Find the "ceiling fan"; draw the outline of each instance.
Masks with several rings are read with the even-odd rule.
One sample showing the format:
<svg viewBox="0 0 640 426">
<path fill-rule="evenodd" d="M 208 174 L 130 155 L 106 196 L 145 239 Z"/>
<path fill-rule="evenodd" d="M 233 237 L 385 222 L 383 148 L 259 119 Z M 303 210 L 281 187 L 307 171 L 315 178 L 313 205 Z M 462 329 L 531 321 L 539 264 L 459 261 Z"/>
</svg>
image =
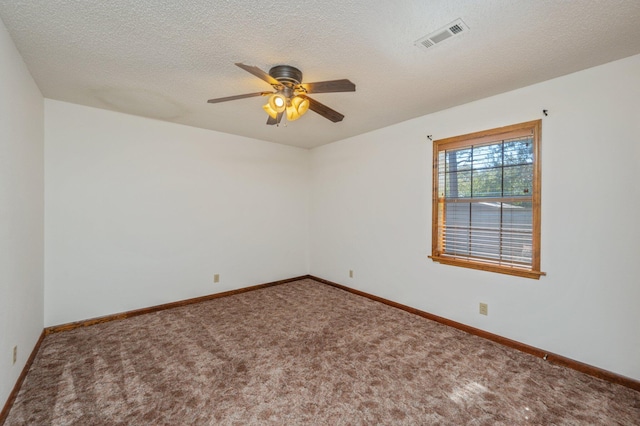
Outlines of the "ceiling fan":
<svg viewBox="0 0 640 426">
<path fill-rule="evenodd" d="M 251 66 L 240 63 L 234 63 L 239 67 L 265 81 L 273 87 L 273 92 L 266 91 L 226 97 L 207 100 L 208 103 L 215 103 L 260 96 L 269 96 L 269 100 L 263 107 L 269 116 L 266 125 L 279 124 L 285 114 L 289 122 L 298 119 L 309 109 L 333 122 L 343 121 L 344 115 L 306 95 L 313 93 L 344 92 L 355 92 L 355 84 L 347 79 L 334 80 L 311 83 L 302 83 L 302 72 L 293 66 L 285 65 L 278 65 L 271 68 L 268 74 L 256 66 Z"/>
</svg>

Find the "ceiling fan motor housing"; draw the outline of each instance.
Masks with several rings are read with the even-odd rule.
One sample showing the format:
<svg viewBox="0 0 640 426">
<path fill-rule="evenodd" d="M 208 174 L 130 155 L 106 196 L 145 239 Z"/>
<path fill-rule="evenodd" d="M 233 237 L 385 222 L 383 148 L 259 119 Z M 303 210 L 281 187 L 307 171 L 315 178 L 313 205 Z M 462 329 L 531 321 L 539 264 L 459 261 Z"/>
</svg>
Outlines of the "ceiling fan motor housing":
<svg viewBox="0 0 640 426">
<path fill-rule="evenodd" d="M 286 65 L 279 65 L 272 67 L 269 71 L 269 75 L 277 80 L 282 83 L 288 86 L 296 86 L 300 84 L 302 80 L 302 72 L 298 69 L 292 66 Z"/>
</svg>

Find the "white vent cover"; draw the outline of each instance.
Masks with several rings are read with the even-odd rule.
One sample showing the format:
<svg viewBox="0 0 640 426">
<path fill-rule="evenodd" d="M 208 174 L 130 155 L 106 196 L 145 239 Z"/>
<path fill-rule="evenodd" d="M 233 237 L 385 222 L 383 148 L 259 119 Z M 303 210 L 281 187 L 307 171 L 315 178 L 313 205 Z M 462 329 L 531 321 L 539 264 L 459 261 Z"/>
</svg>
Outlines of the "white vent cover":
<svg viewBox="0 0 640 426">
<path fill-rule="evenodd" d="M 415 45 L 424 49 L 428 49 L 448 39 L 470 30 L 469 27 L 460 18 L 443 27 L 415 41 Z"/>
</svg>

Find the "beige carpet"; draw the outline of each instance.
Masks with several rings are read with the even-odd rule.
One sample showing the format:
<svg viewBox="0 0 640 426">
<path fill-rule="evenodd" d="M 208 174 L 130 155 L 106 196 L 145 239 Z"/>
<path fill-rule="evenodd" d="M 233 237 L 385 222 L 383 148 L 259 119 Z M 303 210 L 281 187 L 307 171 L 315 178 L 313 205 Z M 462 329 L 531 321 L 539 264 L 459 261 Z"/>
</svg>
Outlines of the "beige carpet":
<svg viewBox="0 0 640 426">
<path fill-rule="evenodd" d="M 610 424 L 629 425 L 640 424 L 640 393 L 570 370 L 439 324 L 311 280 L 304 280 L 207 302 L 55 334 L 46 337 L 8 417 L 6 425 L 340 425 L 383 424 L 427 425 Z"/>
</svg>

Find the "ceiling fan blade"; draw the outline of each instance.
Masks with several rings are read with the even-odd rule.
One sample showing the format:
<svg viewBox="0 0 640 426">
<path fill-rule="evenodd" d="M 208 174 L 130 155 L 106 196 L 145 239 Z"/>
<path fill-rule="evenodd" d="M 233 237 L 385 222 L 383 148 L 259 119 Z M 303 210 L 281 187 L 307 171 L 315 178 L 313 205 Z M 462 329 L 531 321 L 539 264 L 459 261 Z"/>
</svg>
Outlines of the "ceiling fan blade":
<svg viewBox="0 0 640 426">
<path fill-rule="evenodd" d="M 261 79 L 272 85 L 281 85 L 280 82 L 267 73 L 263 71 L 258 67 L 246 65 L 241 63 L 235 63 L 235 65 L 239 67 Z"/>
<path fill-rule="evenodd" d="M 354 92 L 356 89 L 355 84 L 347 79 L 342 79 L 338 80 L 326 81 L 310 83 L 305 83 L 300 85 L 305 89 L 307 93 L 317 93 L 340 92 Z"/>
<path fill-rule="evenodd" d="M 210 99 L 206 102 L 210 103 L 217 103 L 229 101 L 234 100 L 247 98 L 260 96 L 264 96 L 272 94 L 272 92 L 258 92 L 254 93 L 239 95 L 232 96 L 220 98 Z"/>
<path fill-rule="evenodd" d="M 305 95 L 298 95 L 309 100 L 309 109 L 315 112 L 333 122 L 338 122 L 343 121 L 344 115 L 317 101 Z"/>
<path fill-rule="evenodd" d="M 282 113 L 278 113 L 276 118 L 271 118 L 273 117 L 269 116 L 266 124 L 269 125 L 275 125 L 280 123 L 284 114 L 284 112 L 280 112 Z"/>
</svg>

